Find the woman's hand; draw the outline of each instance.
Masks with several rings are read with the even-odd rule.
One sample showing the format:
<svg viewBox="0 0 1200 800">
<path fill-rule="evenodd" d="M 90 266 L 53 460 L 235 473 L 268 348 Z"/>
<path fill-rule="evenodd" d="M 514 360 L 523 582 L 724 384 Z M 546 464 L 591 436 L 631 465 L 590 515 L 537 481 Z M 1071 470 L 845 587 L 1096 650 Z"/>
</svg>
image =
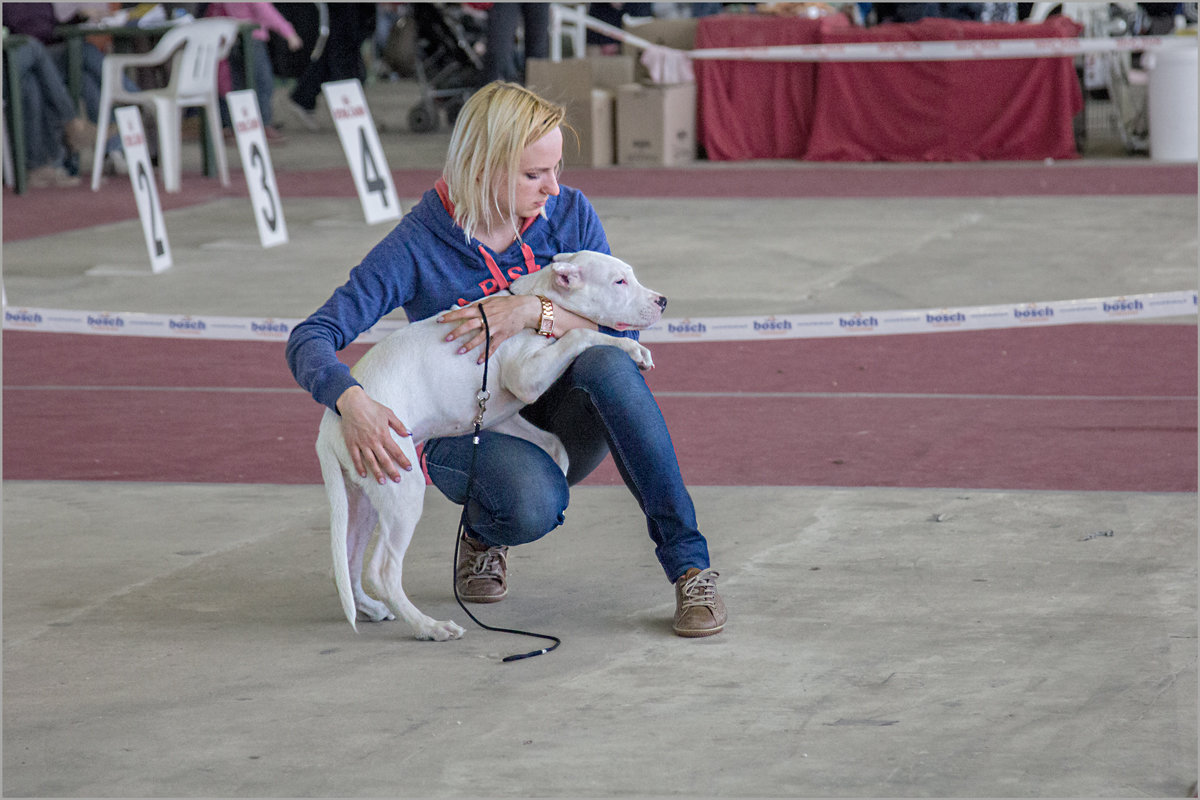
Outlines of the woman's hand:
<svg viewBox="0 0 1200 800">
<path fill-rule="evenodd" d="M 352 386 L 341 395 L 336 403 L 341 419 L 341 431 L 358 474 L 362 477 L 368 477 L 368 469 L 381 485 L 389 478 L 396 483 L 401 480 L 401 470 L 410 471 L 414 468 L 398 444 L 391 436 L 391 430 L 405 437 L 412 435 L 389 408 L 371 399 L 361 386 Z"/>
<path fill-rule="evenodd" d="M 537 329 L 541 316 L 541 304 L 538 298 L 532 295 L 503 295 L 487 298 L 478 304 L 446 312 L 438 317 L 438 322 L 459 324 L 445 336 L 445 341 L 465 340 L 458 352 L 464 354 L 474 350 L 485 343 L 486 338 L 482 318 L 476 305 L 484 305 L 490 331 L 491 348 L 479 356 L 478 363 L 482 363 L 493 354 L 503 341 L 527 327 Z"/>
</svg>

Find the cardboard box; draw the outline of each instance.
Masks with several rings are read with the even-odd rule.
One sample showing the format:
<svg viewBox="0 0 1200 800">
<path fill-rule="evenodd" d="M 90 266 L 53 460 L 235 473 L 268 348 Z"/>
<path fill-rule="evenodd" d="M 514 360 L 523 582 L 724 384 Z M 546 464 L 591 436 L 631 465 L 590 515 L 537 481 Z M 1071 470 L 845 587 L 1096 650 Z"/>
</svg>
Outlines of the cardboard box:
<svg viewBox="0 0 1200 800">
<path fill-rule="evenodd" d="M 598 56 L 554 62 L 547 59 L 529 59 L 526 64 L 526 86 L 543 97 L 566 106 L 566 124 L 576 132 L 578 139 L 569 132 L 564 132 L 564 164 L 571 166 L 609 166 L 615 162 L 615 89 L 633 81 L 634 61 L 630 56 Z"/>
<path fill-rule="evenodd" d="M 617 90 L 617 163 L 623 166 L 669 166 L 691 162 L 695 157 L 696 85 L 692 83 L 667 85 L 626 84 Z"/>
<path fill-rule="evenodd" d="M 563 159 L 566 166 L 607 167 L 615 163 L 615 93 L 609 90 L 596 88 L 590 91 L 590 102 L 586 106 L 581 103 L 573 103 L 567 106 L 567 124 L 571 130 L 563 130 Z"/>
<path fill-rule="evenodd" d="M 657 19 L 637 25 L 627 25 L 623 26 L 626 31 L 652 43 L 680 50 L 691 50 L 695 48 L 695 42 L 699 19 L 691 17 L 669 19 Z M 639 83 L 651 83 L 649 72 L 640 61 L 641 49 L 624 43 L 621 46 L 622 52 L 639 59 L 635 69 L 635 81 Z"/>
</svg>

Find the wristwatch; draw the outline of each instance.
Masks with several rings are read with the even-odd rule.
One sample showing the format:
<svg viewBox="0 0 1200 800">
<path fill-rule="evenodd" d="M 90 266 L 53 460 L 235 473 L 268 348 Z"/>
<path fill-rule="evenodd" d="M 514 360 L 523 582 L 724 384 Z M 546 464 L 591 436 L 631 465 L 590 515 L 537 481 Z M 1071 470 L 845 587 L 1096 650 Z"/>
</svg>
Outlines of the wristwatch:
<svg viewBox="0 0 1200 800">
<path fill-rule="evenodd" d="M 548 338 L 553 338 L 554 306 L 552 302 L 546 297 L 538 295 L 542 308 L 539 326 L 537 333 Z"/>
</svg>

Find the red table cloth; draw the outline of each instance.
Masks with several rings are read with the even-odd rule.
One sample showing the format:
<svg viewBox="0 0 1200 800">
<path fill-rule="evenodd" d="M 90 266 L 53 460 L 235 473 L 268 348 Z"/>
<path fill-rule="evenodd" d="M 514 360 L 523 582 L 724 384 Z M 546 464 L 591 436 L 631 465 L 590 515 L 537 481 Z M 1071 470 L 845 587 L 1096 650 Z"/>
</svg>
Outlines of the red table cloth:
<svg viewBox="0 0 1200 800">
<path fill-rule="evenodd" d="M 948 161 L 1060 159 L 1077 157 L 1072 120 L 1082 110 L 1082 96 L 1072 57 L 962 61 L 831 63 L 695 62 L 698 87 L 698 137 L 710 160 L 788 158 L 821 161 Z M 1072 37 L 1079 35 L 1079 25 L 1064 17 L 1054 17 L 1042 24 L 975 23 L 933 18 L 910 24 L 889 24 L 867 29 L 850 26 L 841 15 L 818 20 L 722 15 L 699 20 L 696 48 L 752 45 Z"/>
<path fill-rule="evenodd" d="M 813 117 L 816 64 L 809 62 L 764 62 L 695 60 L 693 64 L 697 83 L 697 137 L 710 160 L 742 160 L 758 158 L 801 159 L 807 150 Z M 734 46 L 764 46 L 814 44 L 820 43 L 822 21 L 805 18 L 730 14 L 701 17 L 698 22 L 695 44 L 696 49 Z M 844 16 L 837 15 L 824 24 L 850 25 Z"/>
</svg>

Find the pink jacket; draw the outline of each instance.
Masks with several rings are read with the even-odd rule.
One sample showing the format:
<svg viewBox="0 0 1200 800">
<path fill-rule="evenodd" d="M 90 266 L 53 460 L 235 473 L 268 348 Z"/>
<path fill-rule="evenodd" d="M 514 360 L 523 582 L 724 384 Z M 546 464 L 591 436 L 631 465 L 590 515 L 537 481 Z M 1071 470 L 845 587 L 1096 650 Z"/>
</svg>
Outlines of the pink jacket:
<svg viewBox="0 0 1200 800">
<path fill-rule="evenodd" d="M 269 38 L 269 32 L 273 31 L 286 38 L 296 35 L 294 28 L 270 2 L 218 3 L 209 4 L 206 16 L 213 17 L 226 17 L 258 23 L 260 27 L 253 32 L 254 38 L 266 42 Z"/>
<path fill-rule="evenodd" d="M 226 17 L 258 23 L 259 27 L 251 35 L 256 39 L 265 43 L 268 39 L 271 30 L 286 38 L 296 35 L 294 28 L 270 2 L 222 3 L 210 3 L 206 13 L 207 17 Z M 218 67 L 218 92 L 222 96 L 232 90 L 232 76 L 228 60 L 224 60 Z"/>
</svg>

